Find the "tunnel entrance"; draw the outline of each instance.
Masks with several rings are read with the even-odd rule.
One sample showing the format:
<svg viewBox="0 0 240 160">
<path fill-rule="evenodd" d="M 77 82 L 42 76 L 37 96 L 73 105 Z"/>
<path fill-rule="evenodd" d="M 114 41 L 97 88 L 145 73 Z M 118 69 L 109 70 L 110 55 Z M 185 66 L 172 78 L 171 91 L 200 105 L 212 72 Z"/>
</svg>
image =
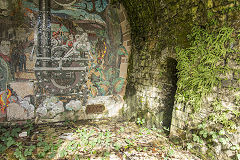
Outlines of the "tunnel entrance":
<svg viewBox="0 0 240 160">
<path fill-rule="evenodd" d="M 164 102 L 165 110 L 163 116 L 163 126 L 170 129 L 172 116 L 173 109 L 175 98 L 175 96 L 177 88 L 177 80 L 178 82 L 177 74 L 178 70 L 176 69 L 177 65 L 177 61 L 173 58 L 170 57 L 166 59 L 166 74 L 167 82 L 169 83 L 164 84 L 164 86 L 163 87 L 166 92 L 166 98 L 162 101 Z"/>
</svg>

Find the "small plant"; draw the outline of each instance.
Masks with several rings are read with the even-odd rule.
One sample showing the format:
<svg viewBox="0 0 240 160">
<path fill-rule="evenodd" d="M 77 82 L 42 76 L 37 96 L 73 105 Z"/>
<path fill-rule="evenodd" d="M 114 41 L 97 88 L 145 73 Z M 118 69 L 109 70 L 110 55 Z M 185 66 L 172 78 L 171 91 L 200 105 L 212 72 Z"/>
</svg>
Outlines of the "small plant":
<svg viewBox="0 0 240 160">
<path fill-rule="evenodd" d="M 110 156 L 110 152 L 109 151 L 105 151 L 104 154 L 105 157 L 109 157 Z"/>
<path fill-rule="evenodd" d="M 30 135 L 30 134 L 33 129 L 33 122 L 32 122 L 28 120 L 26 124 L 25 123 L 24 128 L 27 128 L 27 134 Z"/>
<path fill-rule="evenodd" d="M 16 143 L 14 139 L 12 137 L 8 137 L 6 140 L 6 145 L 8 149 L 10 147 Z"/>
<path fill-rule="evenodd" d="M 129 147 L 132 146 L 133 146 L 133 142 L 134 140 L 127 138 L 126 137 L 125 141 L 128 145 Z"/>
<path fill-rule="evenodd" d="M 124 130 L 125 130 L 123 126 L 120 126 L 120 132 L 124 132 Z"/>
<path fill-rule="evenodd" d="M 230 149 L 235 151 L 239 151 L 240 150 L 240 146 L 237 144 L 232 146 L 231 147 Z"/>
<path fill-rule="evenodd" d="M 22 152 L 23 148 L 22 144 L 22 143 L 20 142 L 16 143 L 16 144 L 18 148 L 17 147 L 14 153 L 14 156 L 20 160 L 25 160 L 25 157 L 24 157 Z"/>
<path fill-rule="evenodd" d="M 139 153 L 142 149 L 141 146 L 137 146 L 137 148 L 136 148 Z"/>
<path fill-rule="evenodd" d="M 240 154 L 237 154 L 237 156 L 236 154 L 237 160 L 240 160 Z"/>
<path fill-rule="evenodd" d="M 148 148 L 146 146 L 145 148 L 144 146 L 143 151 L 146 152 Z"/>
<path fill-rule="evenodd" d="M 37 146 L 40 150 L 39 151 L 37 154 L 37 157 L 40 158 L 45 158 L 47 154 L 49 158 L 51 158 L 55 156 L 56 154 L 57 149 L 58 149 L 62 142 L 62 140 L 59 140 L 56 144 L 50 143 L 45 142 L 42 137 L 38 137 L 38 141 Z"/>
<path fill-rule="evenodd" d="M 173 156 L 174 152 L 174 150 L 170 147 L 169 151 L 168 149 L 168 154 L 166 154 L 170 157 Z"/>
<path fill-rule="evenodd" d="M 13 128 L 11 131 L 11 132 L 10 136 L 14 137 L 18 137 L 18 135 L 21 130 L 21 128 L 17 127 L 18 128 Z"/>
<path fill-rule="evenodd" d="M 122 147 L 121 146 L 120 144 L 116 142 L 117 143 L 113 143 L 115 144 L 113 145 L 115 150 L 118 151 L 120 151 L 118 150 Z"/>
<path fill-rule="evenodd" d="M 203 144 L 203 140 L 197 135 L 196 134 L 192 134 L 193 138 L 193 141 L 197 143 Z"/>
<path fill-rule="evenodd" d="M 154 131 L 158 130 L 157 129 L 154 124 L 153 127 L 151 129 Z"/>
<path fill-rule="evenodd" d="M 24 155 L 23 157 L 22 151 L 18 148 L 17 148 L 14 153 L 15 157 L 20 160 L 25 160 Z"/>
<path fill-rule="evenodd" d="M 140 125 L 144 125 L 145 123 L 145 119 L 143 119 L 137 118 L 137 124 Z"/>
<path fill-rule="evenodd" d="M 64 149 L 63 148 L 60 152 L 60 157 L 62 158 L 68 155 L 67 151 Z"/>
<path fill-rule="evenodd" d="M 187 149 L 189 150 L 193 148 L 193 147 L 192 143 L 187 143 Z"/>
<path fill-rule="evenodd" d="M 24 151 L 24 155 L 25 157 L 30 156 L 31 156 L 33 152 L 36 148 L 36 146 L 32 145 L 31 146 L 27 146 L 25 150 Z"/>
</svg>

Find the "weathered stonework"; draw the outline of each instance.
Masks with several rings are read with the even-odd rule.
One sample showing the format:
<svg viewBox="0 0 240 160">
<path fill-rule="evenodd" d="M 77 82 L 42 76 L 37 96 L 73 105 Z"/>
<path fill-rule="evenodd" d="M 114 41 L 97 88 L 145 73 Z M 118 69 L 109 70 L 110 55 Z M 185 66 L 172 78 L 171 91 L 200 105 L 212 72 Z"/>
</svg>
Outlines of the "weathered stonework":
<svg viewBox="0 0 240 160">
<path fill-rule="evenodd" d="M 24 120 L 33 119 L 34 117 L 34 107 L 32 104 L 31 108 L 26 109 L 20 105 L 16 103 L 10 103 L 7 108 L 7 120 L 9 121 L 13 121 Z"/>
<path fill-rule="evenodd" d="M 239 55 L 235 55 L 224 62 L 217 62 L 221 65 L 226 65 L 231 69 L 228 73 L 218 75 L 222 85 L 214 87 L 209 95 L 203 98 L 203 107 L 196 114 L 191 106 L 176 102 L 174 97 L 177 87 L 177 67 L 176 48 L 186 48 L 190 46 L 190 42 L 187 36 L 195 24 L 205 29 L 207 25 L 212 25 L 213 30 L 221 26 L 230 26 L 236 29 L 240 27 L 239 7 L 240 2 L 231 0 L 182 0 L 178 1 L 170 0 L 161 1 L 151 0 L 121 0 L 122 4 L 107 7 L 109 0 L 102 4 L 102 8 L 92 9 L 95 14 L 80 18 L 71 11 L 79 10 L 71 6 L 66 7 L 61 11 L 57 3 L 50 8 L 40 8 L 41 12 L 39 18 L 42 23 L 37 26 L 38 7 L 29 0 L 25 0 L 22 6 L 13 11 L 6 6 L 1 6 L 0 19 L 0 63 L 0 88 L 2 100 L 1 105 L 3 111 L 0 115 L 0 121 L 10 121 L 31 119 L 35 118 L 41 122 L 53 122 L 57 121 L 117 117 L 121 115 L 123 119 L 135 120 L 141 118 L 146 120 L 146 126 L 150 128 L 154 125 L 159 128 L 170 128 L 170 136 L 189 136 L 186 132 L 194 130 L 205 119 L 214 114 L 213 104 L 217 98 L 220 104 L 229 112 L 238 110 L 240 103 L 239 82 L 240 74 Z M 230 141 L 224 145 L 218 142 L 214 142 L 214 152 L 222 159 L 234 158 L 234 153 L 228 146 L 239 144 L 240 135 L 239 121 L 237 121 L 233 132 L 228 134 Z M 88 62 L 69 63 L 65 61 L 82 59 L 86 51 L 92 59 Z M 86 67 L 83 73 L 73 74 L 68 69 L 81 70 Z M 208 153 L 207 143 L 199 150 L 204 153 Z M 235 115 L 227 113 L 227 118 L 236 120 Z M 231 47 L 240 47 L 240 42 L 236 41 Z M 50 19 L 52 17 L 51 28 L 49 22 L 43 21 L 44 18 Z M 47 31 L 37 35 L 37 29 Z M 63 95 L 64 91 L 73 95 Z M 72 54 L 80 57 L 68 57 Z M 88 1 L 92 4 L 97 1 Z M 64 69 L 67 72 L 58 72 Z M 62 56 L 62 51 L 67 54 Z M 61 79 L 61 74 L 66 77 Z M 49 15 L 52 10 L 53 16 Z M 89 94 L 88 98 L 83 96 Z M 45 62 L 50 61 L 51 65 Z M 223 127 L 217 124 L 216 127 Z M 6 107 L 7 112 L 3 112 Z"/>
<path fill-rule="evenodd" d="M 185 0 L 177 1 L 162 1 L 158 3 L 152 0 L 148 1 L 138 0 L 139 1 L 129 0 L 122 1 L 126 9 L 131 27 L 132 47 L 131 55 L 129 60 L 128 75 L 128 81 L 125 98 L 125 103 L 123 111 L 123 115 L 131 120 L 136 120 L 136 118 L 144 118 L 147 122 L 146 126 L 151 127 L 153 124 L 158 127 L 170 127 L 172 136 L 180 136 L 189 131 L 199 124 L 213 112 L 211 105 L 217 97 L 220 100 L 222 105 L 228 109 L 238 109 L 239 105 L 234 104 L 239 88 L 239 75 L 238 77 L 239 64 L 236 64 L 236 58 L 228 61 L 227 62 L 232 71 L 222 77 L 222 85 L 213 89 L 212 93 L 203 100 L 203 107 L 200 112 L 193 115 L 192 111 L 192 107 L 182 105 L 176 102 L 172 103 L 167 103 L 174 100 L 174 94 L 171 94 L 172 84 L 177 85 L 176 81 L 172 83 L 169 76 L 168 66 L 164 61 L 169 57 L 175 59 L 176 51 L 176 47 L 185 48 L 190 46 L 187 36 L 194 25 L 198 25 L 204 28 L 207 25 L 217 23 L 218 26 L 227 25 L 237 29 L 239 28 L 239 2 L 230 1 L 214 1 L 210 0 L 202 1 L 198 0 L 192 1 Z M 215 147 L 216 152 L 221 159 L 235 158 L 233 152 L 229 149 L 217 143 Z M 173 110 L 171 124 L 167 123 L 163 124 L 167 112 L 169 115 L 169 111 Z M 208 151 L 207 147 L 203 145 L 202 148 L 203 155 Z M 239 132 L 236 132 L 228 136 L 238 136 Z M 231 138 L 231 143 L 239 142 Z"/>
<path fill-rule="evenodd" d="M 126 101 L 129 108 L 128 112 L 129 119 L 139 117 L 149 119 L 148 124 L 149 127 L 153 125 L 160 127 L 164 127 L 162 125 L 170 127 L 171 117 L 171 109 L 173 105 L 175 92 L 176 88 L 176 62 L 175 58 L 174 53 L 171 49 L 165 48 L 161 53 L 162 57 L 157 57 L 157 55 L 152 55 L 143 50 L 142 53 L 137 55 L 133 55 L 134 64 L 133 65 L 133 70 L 129 76 L 130 84 L 128 82 L 128 87 L 133 83 L 131 87 L 127 88 L 126 97 L 130 96 Z M 131 91 L 129 90 L 135 90 L 134 95 L 130 95 Z"/>
<path fill-rule="evenodd" d="M 32 82 L 14 82 L 10 84 L 10 86 L 17 94 L 18 95 L 22 98 L 23 98 L 30 95 L 34 95 L 34 83 Z"/>
</svg>

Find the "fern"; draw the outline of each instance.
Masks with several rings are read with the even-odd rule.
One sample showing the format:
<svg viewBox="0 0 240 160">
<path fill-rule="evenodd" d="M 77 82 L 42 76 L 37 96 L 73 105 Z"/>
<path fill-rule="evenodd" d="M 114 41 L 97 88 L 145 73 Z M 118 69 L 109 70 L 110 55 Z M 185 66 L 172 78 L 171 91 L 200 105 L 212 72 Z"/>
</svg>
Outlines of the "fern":
<svg viewBox="0 0 240 160">
<path fill-rule="evenodd" d="M 220 85 L 220 80 L 219 75 L 224 73 L 228 70 L 228 66 L 223 66 L 226 60 L 228 55 L 237 52 L 231 46 L 234 42 L 234 38 L 232 37 L 234 30 L 228 27 L 224 27 L 216 31 L 210 32 L 195 25 L 192 30 L 192 34 L 188 36 L 188 37 L 191 42 L 191 47 L 184 49 L 176 48 L 177 55 L 177 59 L 178 63 L 177 68 L 179 72 L 178 75 L 178 87 L 176 97 L 177 102 L 187 104 L 193 106 L 193 111 L 197 111 L 201 108 L 202 102 L 203 97 L 208 95 L 212 91 L 213 87 Z"/>
</svg>

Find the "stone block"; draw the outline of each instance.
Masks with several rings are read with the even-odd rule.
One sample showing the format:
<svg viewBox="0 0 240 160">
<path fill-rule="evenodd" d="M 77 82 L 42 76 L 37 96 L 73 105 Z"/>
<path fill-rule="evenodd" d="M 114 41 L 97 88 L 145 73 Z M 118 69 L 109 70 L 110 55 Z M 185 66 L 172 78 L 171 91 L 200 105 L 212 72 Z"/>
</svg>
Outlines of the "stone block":
<svg viewBox="0 0 240 160">
<path fill-rule="evenodd" d="M 76 100 L 72 100 L 67 104 L 66 104 L 65 108 L 67 109 L 65 110 L 73 111 L 77 111 L 81 109 L 82 107 L 82 102 L 78 100 L 74 101 Z"/>
<path fill-rule="evenodd" d="M 121 24 L 122 33 L 125 34 L 128 32 L 126 28 L 126 21 L 123 21 Z"/>
<path fill-rule="evenodd" d="M 18 104 L 16 103 L 10 103 L 7 108 L 7 119 L 8 121 L 15 120 L 23 120 L 32 119 L 34 117 L 34 113 L 30 112 L 32 113 L 30 113 L 24 108 Z"/>
<path fill-rule="evenodd" d="M 38 109 L 37 107 L 36 113 L 41 117 L 45 117 L 46 116 L 48 111 L 47 110 L 47 109 L 43 107 L 39 107 Z"/>
<path fill-rule="evenodd" d="M 126 63 L 121 63 L 120 66 L 120 72 L 119 77 L 126 78 L 127 76 L 127 70 L 128 64 Z"/>
<path fill-rule="evenodd" d="M 185 125 L 185 121 L 179 120 L 178 121 L 178 125 L 177 123 L 178 128 L 183 129 L 185 129 L 183 128 L 187 125 Z"/>
<path fill-rule="evenodd" d="M 36 112 L 40 117 L 45 119 L 48 118 L 54 118 L 56 121 L 55 117 L 59 114 L 64 112 L 64 108 L 63 103 L 62 101 L 58 101 L 60 100 L 56 97 L 49 97 L 51 98 L 46 98 L 43 102 L 37 109 Z"/>
<path fill-rule="evenodd" d="M 127 45 L 127 42 L 129 41 L 125 41 L 124 40 L 123 45 L 126 49 Z"/>
<path fill-rule="evenodd" d="M 32 80 L 35 80 L 36 78 L 35 74 L 31 72 L 20 72 L 16 74 L 15 78 L 23 79 L 30 80 L 28 79 Z"/>
<path fill-rule="evenodd" d="M 176 117 L 181 120 L 183 121 L 187 121 L 188 117 L 188 113 L 180 111 L 181 110 L 177 110 L 175 111 L 176 113 Z"/>
<path fill-rule="evenodd" d="M 171 124 L 172 125 L 176 126 L 177 120 L 176 118 L 172 117 Z"/>
<path fill-rule="evenodd" d="M 19 96 L 22 98 L 24 98 L 26 96 L 30 95 L 34 95 L 34 83 L 32 82 L 14 82 L 10 83 L 10 86 L 17 94 Z"/>
<path fill-rule="evenodd" d="M 178 128 L 178 127 L 172 124 L 170 128 L 170 137 L 180 134 L 177 132 Z"/>
</svg>

